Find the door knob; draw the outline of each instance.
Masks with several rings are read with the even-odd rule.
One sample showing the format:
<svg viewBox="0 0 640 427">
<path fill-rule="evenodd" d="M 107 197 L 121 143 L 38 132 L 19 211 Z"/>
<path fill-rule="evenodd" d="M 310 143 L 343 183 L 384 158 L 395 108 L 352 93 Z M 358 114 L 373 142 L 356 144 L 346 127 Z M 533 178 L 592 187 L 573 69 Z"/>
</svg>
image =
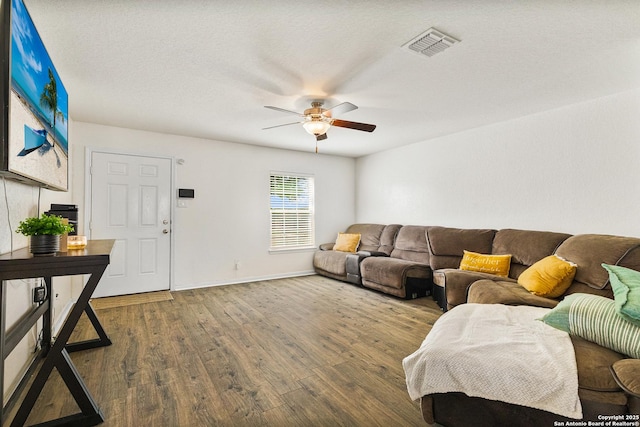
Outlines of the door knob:
<svg viewBox="0 0 640 427">
<path fill-rule="evenodd" d="M 163 229 L 162 232 L 164 234 L 168 234 L 169 232 L 169 230 L 165 229 Z"/>
<path fill-rule="evenodd" d="M 165 219 L 164 221 L 163 219 L 163 224 L 166 225 L 170 222 L 169 221 Z"/>
</svg>

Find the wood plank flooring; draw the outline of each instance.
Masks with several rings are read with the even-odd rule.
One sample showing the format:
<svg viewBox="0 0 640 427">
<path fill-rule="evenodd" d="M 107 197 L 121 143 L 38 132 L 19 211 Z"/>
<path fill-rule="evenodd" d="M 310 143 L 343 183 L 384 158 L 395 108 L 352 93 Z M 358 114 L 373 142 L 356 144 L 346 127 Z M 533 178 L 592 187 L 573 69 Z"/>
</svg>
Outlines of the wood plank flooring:
<svg viewBox="0 0 640 427">
<path fill-rule="evenodd" d="M 91 305 L 93 306 L 94 310 L 121 307 L 127 305 L 136 305 L 146 303 L 172 300 L 173 297 L 170 291 L 154 291 L 156 292 L 151 292 L 119 296 L 105 297 L 91 299 Z"/>
<path fill-rule="evenodd" d="M 416 350 L 440 314 L 440 310 L 430 297 L 406 301 L 320 276 L 302 277 L 173 292 L 173 300 L 96 310 L 113 342 L 112 346 L 72 354 L 73 360 L 106 418 L 106 426 L 424 426 L 418 403 L 408 398 L 401 359 Z M 75 405 L 55 370 L 28 421 L 34 423 L 77 412 Z M 94 337 L 90 324 L 83 317 L 71 340 Z"/>
</svg>

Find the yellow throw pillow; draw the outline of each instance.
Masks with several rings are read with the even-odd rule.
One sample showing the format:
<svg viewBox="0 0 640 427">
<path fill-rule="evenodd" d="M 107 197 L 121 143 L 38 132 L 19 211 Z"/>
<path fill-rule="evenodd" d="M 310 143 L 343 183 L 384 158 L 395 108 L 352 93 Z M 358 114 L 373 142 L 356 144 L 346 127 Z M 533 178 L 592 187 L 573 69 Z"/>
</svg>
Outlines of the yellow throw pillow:
<svg viewBox="0 0 640 427">
<path fill-rule="evenodd" d="M 460 264 L 460 269 L 464 270 L 488 273 L 504 277 L 508 277 L 510 267 L 511 255 L 489 255 L 481 254 L 464 250 L 464 254 Z"/>
<path fill-rule="evenodd" d="M 569 262 L 556 255 L 550 255 L 538 261 L 525 270 L 518 278 L 518 283 L 534 295 L 551 298 L 557 298 L 564 294 L 573 281 L 577 268 L 576 264 Z"/>
<path fill-rule="evenodd" d="M 355 253 L 360 242 L 361 234 L 339 233 L 334 246 L 333 250 L 337 251 L 350 252 Z"/>
</svg>

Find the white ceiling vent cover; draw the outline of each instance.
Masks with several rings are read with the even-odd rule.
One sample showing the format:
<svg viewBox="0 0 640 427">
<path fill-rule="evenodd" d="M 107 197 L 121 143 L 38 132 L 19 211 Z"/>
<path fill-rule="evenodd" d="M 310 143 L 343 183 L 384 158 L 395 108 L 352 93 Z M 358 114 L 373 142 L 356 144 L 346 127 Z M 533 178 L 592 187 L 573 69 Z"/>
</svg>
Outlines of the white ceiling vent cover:
<svg viewBox="0 0 640 427">
<path fill-rule="evenodd" d="M 459 41 L 454 38 L 439 31 L 433 28 L 431 28 L 419 35 L 404 45 L 402 47 L 414 52 L 430 57 L 445 50 Z"/>
</svg>

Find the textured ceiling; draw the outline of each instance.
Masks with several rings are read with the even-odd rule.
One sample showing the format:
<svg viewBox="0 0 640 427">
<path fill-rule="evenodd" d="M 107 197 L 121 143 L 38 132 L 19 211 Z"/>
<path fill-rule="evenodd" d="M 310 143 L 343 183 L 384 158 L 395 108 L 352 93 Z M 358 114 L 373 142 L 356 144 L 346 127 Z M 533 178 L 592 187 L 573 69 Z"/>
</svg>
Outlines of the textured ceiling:
<svg viewBox="0 0 640 427">
<path fill-rule="evenodd" d="M 360 108 L 343 115 L 342 119 L 379 125 L 373 134 L 333 127 L 318 147 L 322 153 L 357 157 L 382 150 L 640 87 L 640 2 L 636 0 L 511 1 L 483 0 L 360 1 L 332 0 L 308 2 L 296 0 L 253 1 L 157 0 L 24 0 L 69 93 L 70 116 L 74 120 L 143 130 L 313 152 L 316 140 L 297 125 L 265 130 L 261 128 L 296 121 L 296 117 L 263 108 L 266 104 L 300 112 L 308 107 L 309 98 L 324 98 L 328 107 L 347 100 Z M 432 26 L 462 41 L 440 54 L 429 59 L 401 48 L 405 43 Z"/>
</svg>

